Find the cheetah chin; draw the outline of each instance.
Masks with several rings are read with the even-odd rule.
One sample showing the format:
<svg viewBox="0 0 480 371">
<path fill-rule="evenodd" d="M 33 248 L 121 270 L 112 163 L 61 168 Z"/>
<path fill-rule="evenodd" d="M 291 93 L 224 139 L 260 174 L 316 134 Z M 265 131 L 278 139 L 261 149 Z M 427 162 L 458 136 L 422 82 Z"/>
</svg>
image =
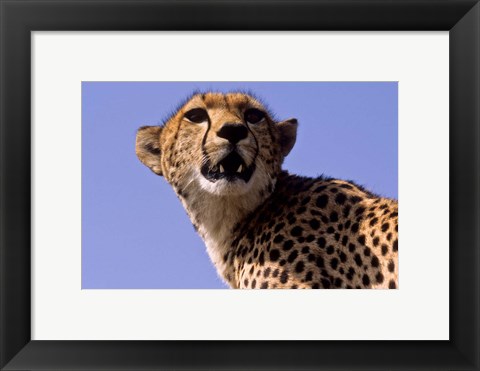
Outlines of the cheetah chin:
<svg viewBox="0 0 480 371">
<path fill-rule="evenodd" d="M 212 165 L 210 161 L 204 164 L 201 169 L 201 173 L 204 177 L 204 178 L 213 183 L 217 182 L 219 180 L 224 179 L 229 182 L 233 182 L 237 180 L 240 180 L 246 183 L 249 182 L 256 168 L 255 163 L 253 163 L 248 167 L 242 157 L 235 150 L 231 152 L 215 165 Z"/>
</svg>

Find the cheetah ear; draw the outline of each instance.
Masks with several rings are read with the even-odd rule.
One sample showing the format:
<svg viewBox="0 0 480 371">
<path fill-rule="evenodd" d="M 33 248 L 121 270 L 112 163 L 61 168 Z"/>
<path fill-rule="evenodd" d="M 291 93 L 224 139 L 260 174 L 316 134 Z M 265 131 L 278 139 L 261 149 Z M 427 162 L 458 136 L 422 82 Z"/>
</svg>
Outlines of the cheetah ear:
<svg viewBox="0 0 480 371">
<path fill-rule="evenodd" d="M 162 175 L 161 162 L 160 135 L 163 127 L 157 126 L 145 126 L 140 128 L 137 132 L 136 139 L 136 152 L 137 156 L 143 164 L 150 168 L 152 171 L 158 175 Z"/>
<path fill-rule="evenodd" d="M 296 141 L 296 138 L 298 123 L 297 119 L 293 118 L 277 123 L 277 124 L 280 134 L 280 141 L 281 151 L 284 157 L 286 157 L 292 149 Z"/>
</svg>

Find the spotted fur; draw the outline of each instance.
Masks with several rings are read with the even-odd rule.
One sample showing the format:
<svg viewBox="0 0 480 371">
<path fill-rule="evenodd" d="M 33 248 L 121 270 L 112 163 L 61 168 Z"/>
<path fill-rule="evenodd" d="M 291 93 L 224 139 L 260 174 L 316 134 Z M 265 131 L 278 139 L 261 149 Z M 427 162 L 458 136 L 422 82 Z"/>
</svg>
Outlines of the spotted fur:
<svg viewBox="0 0 480 371">
<path fill-rule="evenodd" d="M 295 119 L 278 122 L 256 98 L 242 93 L 206 93 L 193 95 L 163 126 L 140 128 L 137 134 L 136 152 L 140 160 L 154 172 L 163 176 L 171 184 L 185 208 L 195 228 L 205 242 L 208 253 L 219 275 L 233 288 L 271 289 L 280 288 L 398 288 L 398 205 L 395 200 L 379 197 L 350 181 L 322 177 L 310 178 L 291 175 L 281 169 L 282 162 L 295 143 L 297 124 Z"/>
</svg>

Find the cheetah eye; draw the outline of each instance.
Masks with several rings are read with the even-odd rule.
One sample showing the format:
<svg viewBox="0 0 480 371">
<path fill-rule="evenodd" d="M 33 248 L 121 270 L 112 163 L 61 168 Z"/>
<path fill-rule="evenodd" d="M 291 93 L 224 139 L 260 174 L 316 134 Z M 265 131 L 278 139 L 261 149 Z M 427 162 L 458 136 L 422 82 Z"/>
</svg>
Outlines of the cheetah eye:
<svg viewBox="0 0 480 371">
<path fill-rule="evenodd" d="M 244 116 L 246 122 L 252 124 L 256 124 L 262 121 L 265 117 L 265 113 L 257 109 L 253 108 L 245 111 Z"/>
<path fill-rule="evenodd" d="M 185 113 L 184 117 L 189 121 L 193 123 L 202 123 L 207 121 L 208 119 L 208 115 L 206 111 L 204 109 L 200 108 L 195 108 Z"/>
</svg>

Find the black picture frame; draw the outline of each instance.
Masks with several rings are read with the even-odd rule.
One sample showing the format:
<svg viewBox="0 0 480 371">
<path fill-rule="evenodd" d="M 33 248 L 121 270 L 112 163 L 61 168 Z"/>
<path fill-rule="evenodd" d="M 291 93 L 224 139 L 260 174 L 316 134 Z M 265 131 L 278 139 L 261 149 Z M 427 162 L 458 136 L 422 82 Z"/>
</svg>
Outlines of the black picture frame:
<svg viewBox="0 0 480 371">
<path fill-rule="evenodd" d="M 477 0 L 262 0 L 258 1 L 238 0 L 223 1 L 207 0 L 99 0 L 0 0 L 1 53 L 0 88 L 1 103 L 0 130 L 1 171 L 0 180 L 0 369 L 5 370 L 117 370 L 254 369 L 291 370 L 336 369 L 399 369 L 478 370 L 480 366 L 479 339 L 479 257 L 480 45 L 480 6 Z M 146 341 L 31 341 L 31 278 L 30 265 L 31 229 L 31 32 L 39 30 L 271 30 L 449 30 L 450 48 L 450 199 L 437 201 L 450 203 L 450 341 Z M 427 289 L 437 283 L 432 276 L 428 282 L 418 282 Z M 234 329 L 236 322 L 233 318 L 229 325 Z M 425 262 L 425 270 L 430 266 L 433 262 Z"/>
</svg>

